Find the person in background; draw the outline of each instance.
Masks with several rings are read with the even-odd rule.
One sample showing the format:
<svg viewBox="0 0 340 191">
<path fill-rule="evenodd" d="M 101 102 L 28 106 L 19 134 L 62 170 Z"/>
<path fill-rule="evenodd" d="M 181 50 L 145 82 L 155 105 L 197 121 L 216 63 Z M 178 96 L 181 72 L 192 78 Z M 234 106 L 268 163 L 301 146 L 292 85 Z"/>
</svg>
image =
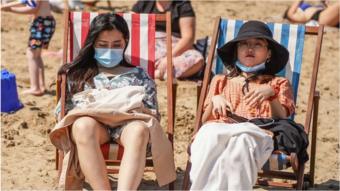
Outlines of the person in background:
<svg viewBox="0 0 340 191">
<path fill-rule="evenodd" d="M 172 12 L 172 43 L 173 49 L 172 49 L 174 72 L 174 76 L 177 78 L 185 78 L 193 76 L 199 72 L 203 68 L 204 60 L 200 52 L 194 49 L 193 46 L 195 38 L 195 14 L 190 2 L 191 1 L 174 1 L 166 0 L 144 1 L 140 0 L 133 6 L 132 11 L 136 13 L 164 13 L 168 11 Z M 166 26 L 164 22 L 156 24 L 156 63 L 155 78 L 162 79 L 166 78 L 166 68 L 167 64 L 166 55 Z"/>
<path fill-rule="evenodd" d="M 28 43 L 28 47 L 26 51 L 26 55 L 28 60 L 28 64 L 30 81 L 30 89 L 24 90 L 23 94 L 30 94 L 36 96 L 40 96 L 44 94 L 46 89 L 45 85 L 44 68 L 44 64 L 41 55 L 42 49 L 47 49 L 49 45 L 51 39 L 54 33 L 56 25 L 56 21 L 51 13 L 50 5 L 48 1 L 40 0 L 21 0 L 18 2 L 12 2 L 1 5 L 1 10 L 19 14 L 26 14 L 33 15 L 33 19 L 29 30 L 30 34 Z"/>
<path fill-rule="evenodd" d="M 290 22 L 295 23 L 309 23 L 313 25 L 322 24 L 327 26 L 338 27 L 339 27 L 339 20 L 340 2 L 338 1 L 332 4 L 329 3 L 329 1 L 321 1 L 321 4 L 315 5 L 310 4 L 300 0 L 295 0 L 289 8 L 285 11 L 284 18 L 289 20 Z"/>
</svg>

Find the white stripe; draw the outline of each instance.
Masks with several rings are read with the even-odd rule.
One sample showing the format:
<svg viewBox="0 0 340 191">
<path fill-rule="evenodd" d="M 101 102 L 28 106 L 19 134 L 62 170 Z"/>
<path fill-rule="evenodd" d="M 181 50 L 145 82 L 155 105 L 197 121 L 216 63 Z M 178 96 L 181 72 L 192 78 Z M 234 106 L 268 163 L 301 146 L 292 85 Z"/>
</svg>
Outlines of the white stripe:
<svg viewBox="0 0 340 191">
<path fill-rule="evenodd" d="M 134 48 L 139 48 L 140 50 L 140 65 L 147 73 L 148 71 L 148 45 L 149 41 L 148 36 L 148 14 L 140 14 L 140 46 Z"/>
<path fill-rule="evenodd" d="M 278 155 L 276 154 L 272 154 L 270 157 L 269 163 L 270 169 L 271 170 L 277 170 L 278 168 Z"/>
<path fill-rule="evenodd" d="M 81 45 L 81 29 L 82 23 L 81 21 L 82 17 L 82 13 L 80 12 L 74 12 L 73 15 L 74 20 L 74 24 L 73 45 L 73 56 L 72 61 L 78 55 Z"/>
<path fill-rule="evenodd" d="M 292 81 L 292 76 L 294 68 L 295 61 L 295 57 L 297 37 L 297 29 L 298 29 L 297 25 L 290 25 L 289 38 L 288 45 L 289 57 L 289 61 L 287 65 L 286 66 L 286 78 L 288 78 L 291 83 Z"/>
<path fill-rule="evenodd" d="M 91 24 L 93 20 L 98 14 L 97 12 L 91 12 L 90 15 L 90 21 L 89 26 L 91 26 Z M 90 27 L 88 28 L 90 29 Z"/>
<path fill-rule="evenodd" d="M 124 12 L 123 17 L 127 23 L 129 30 L 129 35 L 130 37 L 128 45 L 125 53 L 125 57 L 130 64 L 131 62 L 131 39 L 132 35 L 131 30 L 132 17 L 131 15 L 133 14 L 129 13 L 125 13 Z"/>
<path fill-rule="evenodd" d="M 274 24 L 273 38 L 279 43 L 281 42 L 281 36 L 282 28 L 282 24 Z"/>
<path fill-rule="evenodd" d="M 108 159 L 112 160 L 116 160 L 118 157 L 118 151 L 119 145 L 114 143 L 111 143 L 109 146 L 109 152 Z"/>
<path fill-rule="evenodd" d="M 236 37 L 235 31 L 235 27 L 236 21 L 234 20 L 228 20 L 227 29 L 227 31 L 225 41 L 224 43 L 226 43 L 233 39 L 234 37 L 235 35 Z"/>
</svg>

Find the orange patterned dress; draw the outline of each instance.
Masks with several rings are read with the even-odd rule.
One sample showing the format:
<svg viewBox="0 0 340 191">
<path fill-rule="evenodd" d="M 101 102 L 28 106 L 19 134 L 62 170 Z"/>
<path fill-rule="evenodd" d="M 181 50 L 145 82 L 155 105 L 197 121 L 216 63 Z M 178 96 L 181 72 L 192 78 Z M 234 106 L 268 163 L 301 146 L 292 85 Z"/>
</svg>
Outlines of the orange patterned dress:
<svg viewBox="0 0 340 191">
<path fill-rule="evenodd" d="M 244 96 L 242 92 L 242 88 L 245 81 L 237 79 L 238 77 L 233 78 L 227 77 L 224 75 L 216 75 L 212 80 L 207 97 L 206 97 L 203 111 L 205 111 L 209 104 L 213 96 L 222 94 L 231 105 L 234 111 L 233 112 L 238 115 L 249 119 L 257 117 L 272 117 L 269 101 L 264 101 L 260 106 L 255 108 L 251 108 L 245 104 Z M 295 106 L 293 96 L 292 88 L 289 82 L 286 78 L 280 77 L 275 77 L 267 83 L 265 83 L 279 90 L 278 93 L 278 100 L 283 106 L 286 110 L 288 116 L 292 114 L 295 110 Z M 226 117 L 218 116 L 216 119 L 211 113 L 207 120 L 208 123 L 212 121 L 219 122 L 232 123 L 232 121 Z M 249 82 L 249 91 L 250 91 L 264 84 L 260 84 L 255 82 Z"/>
</svg>

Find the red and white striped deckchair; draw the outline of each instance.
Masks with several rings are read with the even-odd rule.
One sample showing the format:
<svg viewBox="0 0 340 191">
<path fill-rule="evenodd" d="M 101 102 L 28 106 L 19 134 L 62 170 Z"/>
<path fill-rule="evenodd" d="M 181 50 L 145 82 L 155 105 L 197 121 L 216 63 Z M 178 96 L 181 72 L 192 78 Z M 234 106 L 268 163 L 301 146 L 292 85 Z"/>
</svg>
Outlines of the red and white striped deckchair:
<svg viewBox="0 0 340 191">
<path fill-rule="evenodd" d="M 168 63 L 173 63 L 172 62 L 171 51 L 171 13 L 161 14 L 147 14 L 123 13 L 119 15 L 124 17 L 128 25 L 130 34 L 130 38 L 128 46 L 126 50 L 125 56 L 133 65 L 142 67 L 150 76 L 152 78 L 154 78 L 155 51 L 155 29 L 156 21 L 165 21 L 167 28 L 167 41 Z M 63 60 L 63 64 L 70 63 L 75 59 L 85 42 L 90 26 L 91 21 L 100 13 L 96 12 L 70 12 L 67 10 L 65 14 L 64 45 Z M 167 111 L 168 115 L 167 132 L 169 139 L 173 145 L 174 114 L 173 109 L 174 98 L 172 80 L 172 68 L 171 64 L 168 64 L 167 72 L 170 77 L 167 81 L 167 85 L 168 107 Z M 102 152 L 107 165 L 112 166 L 119 166 L 123 155 L 124 150 L 122 146 L 118 144 L 108 143 L 101 146 Z M 58 76 L 57 91 L 57 100 L 61 99 L 61 117 L 65 116 L 66 86 L 66 76 Z M 63 153 L 57 151 L 56 169 L 60 170 L 59 166 L 63 159 Z M 119 168 L 108 168 L 108 173 L 119 173 Z M 152 166 L 152 160 L 147 158 L 146 167 Z M 168 188 L 173 189 L 173 183 L 171 183 Z"/>
</svg>

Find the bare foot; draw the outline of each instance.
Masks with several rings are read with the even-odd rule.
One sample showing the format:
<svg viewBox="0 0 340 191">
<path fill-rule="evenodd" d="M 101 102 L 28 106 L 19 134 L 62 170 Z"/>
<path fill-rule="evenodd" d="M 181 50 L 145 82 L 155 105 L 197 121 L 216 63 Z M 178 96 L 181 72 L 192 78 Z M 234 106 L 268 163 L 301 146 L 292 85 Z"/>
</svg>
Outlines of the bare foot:
<svg viewBox="0 0 340 191">
<path fill-rule="evenodd" d="M 28 94 L 36 96 L 40 96 L 44 95 L 45 91 L 38 90 L 28 89 L 26 91 L 25 89 L 22 93 L 22 94 L 26 94 L 27 95 Z"/>
</svg>

